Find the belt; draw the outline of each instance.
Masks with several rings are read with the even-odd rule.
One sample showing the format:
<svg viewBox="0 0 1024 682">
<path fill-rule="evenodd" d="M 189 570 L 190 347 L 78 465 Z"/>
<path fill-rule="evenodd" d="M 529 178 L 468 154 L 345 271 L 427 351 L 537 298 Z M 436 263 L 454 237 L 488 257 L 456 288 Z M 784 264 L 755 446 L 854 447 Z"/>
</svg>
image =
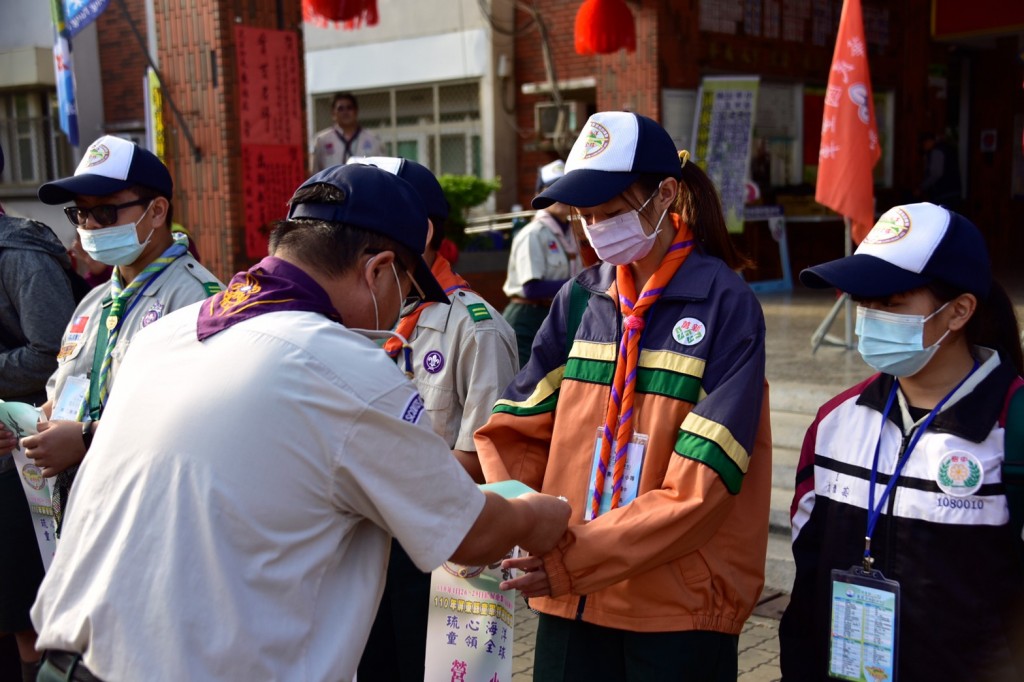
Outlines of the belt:
<svg viewBox="0 0 1024 682">
<path fill-rule="evenodd" d="M 47 650 L 44 655 L 43 664 L 56 668 L 58 672 L 64 675 L 64 679 L 70 682 L 103 682 L 94 675 L 85 665 L 80 654 L 76 653 L 56 650 Z M 67 675 L 70 669 L 72 674 Z"/>
<path fill-rule="evenodd" d="M 0 474 L 5 473 L 16 468 L 13 455 L 11 454 L 8 454 L 0 456 Z"/>
<path fill-rule="evenodd" d="M 550 308 L 552 303 L 551 299 L 540 300 L 532 299 L 528 299 L 516 296 L 509 297 L 510 302 L 529 306 Z"/>
</svg>

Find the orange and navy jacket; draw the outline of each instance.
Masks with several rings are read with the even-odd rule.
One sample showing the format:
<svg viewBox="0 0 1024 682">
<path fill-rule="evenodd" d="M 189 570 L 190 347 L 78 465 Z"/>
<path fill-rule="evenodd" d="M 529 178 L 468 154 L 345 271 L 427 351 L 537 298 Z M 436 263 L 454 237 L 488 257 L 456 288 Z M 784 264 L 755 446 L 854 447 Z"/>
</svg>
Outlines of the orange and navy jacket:
<svg viewBox="0 0 1024 682">
<path fill-rule="evenodd" d="M 531 359 L 497 403 L 489 422 L 476 433 L 477 448 L 487 481 L 517 479 L 542 492 L 566 497 L 573 508 L 569 529 L 556 548 L 543 557 L 553 596 L 530 600 L 531 607 L 547 614 L 638 632 L 704 630 L 738 634 L 754 606 L 763 586 L 771 479 L 771 442 L 765 370 L 764 319 L 760 305 L 747 285 L 719 259 L 693 251 L 647 314 L 636 380 L 635 433 L 649 436 L 635 501 L 584 522 L 598 430 L 604 422 L 623 322 L 613 299 L 615 268 L 603 263 L 578 274 L 576 280 L 590 295 L 571 344 L 566 340 L 571 284 L 562 288 L 534 342 Z"/>
</svg>

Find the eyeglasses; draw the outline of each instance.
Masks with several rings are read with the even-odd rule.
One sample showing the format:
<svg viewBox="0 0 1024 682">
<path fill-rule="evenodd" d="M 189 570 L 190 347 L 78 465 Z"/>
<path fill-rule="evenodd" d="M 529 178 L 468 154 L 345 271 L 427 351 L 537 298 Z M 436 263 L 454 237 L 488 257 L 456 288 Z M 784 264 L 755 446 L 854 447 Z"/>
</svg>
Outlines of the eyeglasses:
<svg viewBox="0 0 1024 682">
<path fill-rule="evenodd" d="M 396 258 L 395 261 L 409 277 L 412 286 L 416 293 L 411 292 L 405 298 L 403 302 L 403 311 L 407 309 L 412 309 L 419 305 L 426 298 L 425 294 L 413 276 L 412 271 L 408 269 L 401 261 Z M 370 255 L 377 255 L 384 251 L 380 249 L 365 249 L 364 253 Z"/>
<path fill-rule="evenodd" d="M 71 223 L 76 226 L 84 226 L 91 215 L 98 224 L 105 227 L 112 225 L 117 221 L 119 210 L 128 207 L 147 204 L 154 200 L 151 198 L 142 198 L 120 204 L 102 204 L 90 208 L 74 206 L 65 207 L 64 212 Z"/>
</svg>

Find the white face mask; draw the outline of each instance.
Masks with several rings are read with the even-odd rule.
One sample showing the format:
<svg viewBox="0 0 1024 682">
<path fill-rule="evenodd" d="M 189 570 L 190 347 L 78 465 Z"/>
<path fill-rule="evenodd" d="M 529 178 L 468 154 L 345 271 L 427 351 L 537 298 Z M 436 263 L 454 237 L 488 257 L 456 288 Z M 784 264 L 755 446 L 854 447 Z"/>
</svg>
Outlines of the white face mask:
<svg viewBox="0 0 1024 682">
<path fill-rule="evenodd" d="M 392 261 L 391 265 L 396 284 L 396 288 L 399 295 L 399 299 L 398 310 L 401 311 L 405 300 L 402 297 L 402 290 L 400 281 L 394 264 Z M 381 330 L 379 315 L 379 309 L 373 289 L 370 289 L 371 297 L 373 302 L 375 318 L 375 330 Z M 398 319 L 396 318 L 390 328 L 394 328 L 397 323 Z M 367 263 L 367 268 L 369 268 L 371 264 Z"/>
<path fill-rule="evenodd" d="M 658 193 L 657 191 L 638 208 L 583 228 L 588 240 L 601 260 L 616 265 L 626 265 L 637 261 L 647 256 L 650 252 L 660 231 L 660 226 L 667 212 L 668 207 L 663 211 L 652 233 L 648 236 L 644 230 L 639 214 Z"/>
<path fill-rule="evenodd" d="M 149 243 L 155 228 L 151 230 L 144 242 L 139 243 L 137 233 L 137 226 L 152 205 L 151 201 L 138 221 L 91 230 L 80 227 L 76 229 L 84 251 L 95 260 L 104 264 L 112 266 L 125 266 L 135 262 Z"/>
</svg>

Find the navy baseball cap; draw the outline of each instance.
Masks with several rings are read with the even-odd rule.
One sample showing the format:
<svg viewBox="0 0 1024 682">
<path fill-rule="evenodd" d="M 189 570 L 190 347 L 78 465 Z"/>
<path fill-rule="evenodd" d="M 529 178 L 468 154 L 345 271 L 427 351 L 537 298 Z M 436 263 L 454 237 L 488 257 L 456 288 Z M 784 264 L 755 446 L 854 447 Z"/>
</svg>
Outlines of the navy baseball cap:
<svg viewBox="0 0 1024 682">
<path fill-rule="evenodd" d="M 989 292 L 992 280 L 990 259 L 983 236 L 972 222 L 955 212 L 930 202 L 893 207 L 880 217 L 853 255 L 808 268 L 800 272 L 800 282 L 811 288 L 836 288 L 856 298 L 880 298 L 912 290 L 939 281 L 985 300 Z"/>
<path fill-rule="evenodd" d="M 78 195 L 93 196 L 106 196 L 134 186 L 146 187 L 169 199 L 173 196 L 173 183 L 168 169 L 154 154 L 132 142 L 115 136 L 105 135 L 92 143 L 86 151 L 73 176 L 46 183 L 38 189 L 38 197 L 43 203 L 52 205 L 70 202 Z"/>
<path fill-rule="evenodd" d="M 631 112 L 600 112 L 591 116 L 573 146 L 565 162 L 565 174 L 533 199 L 532 204 L 535 209 L 544 209 L 557 201 L 575 207 L 592 207 L 605 202 L 622 193 L 643 174 L 660 174 L 667 177 L 681 178 L 681 164 L 673 141 L 668 133 L 654 120 Z"/>
<path fill-rule="evenodd" d="M 381 234 L 408 248 L 416 255 L 417 261 L 412 277 L 423 292 L 426 300 L 446 303 L 450 302 L 421 255 L 425 249 L 428 230 L 427 214 L 420 196 L 411 184 L 397 176 L 374 166 L 359 164 L 333 166 L 317 173 L 304 182 L 299 189 L 319 184 L 331 185 L 342 192 L 343 198 L 339 203 L 290 203 L 287 219 L 308 218 L 340 223 Z"/>
<path fill-rule="evenodd" d="M 376 157 L 353 157 L 348 160 L 349 165 L 355 163 L 374 166 L 398 176 L 409 183 L 417 191 L 425 206 L 428 216 L 437 229 L 441 229 L 449 214 L 450 206 L 444 194 L 442 187 L 432 172 L 424 166 L 412 160 L 396 157 L 374 156 Z"/>
</svg>

